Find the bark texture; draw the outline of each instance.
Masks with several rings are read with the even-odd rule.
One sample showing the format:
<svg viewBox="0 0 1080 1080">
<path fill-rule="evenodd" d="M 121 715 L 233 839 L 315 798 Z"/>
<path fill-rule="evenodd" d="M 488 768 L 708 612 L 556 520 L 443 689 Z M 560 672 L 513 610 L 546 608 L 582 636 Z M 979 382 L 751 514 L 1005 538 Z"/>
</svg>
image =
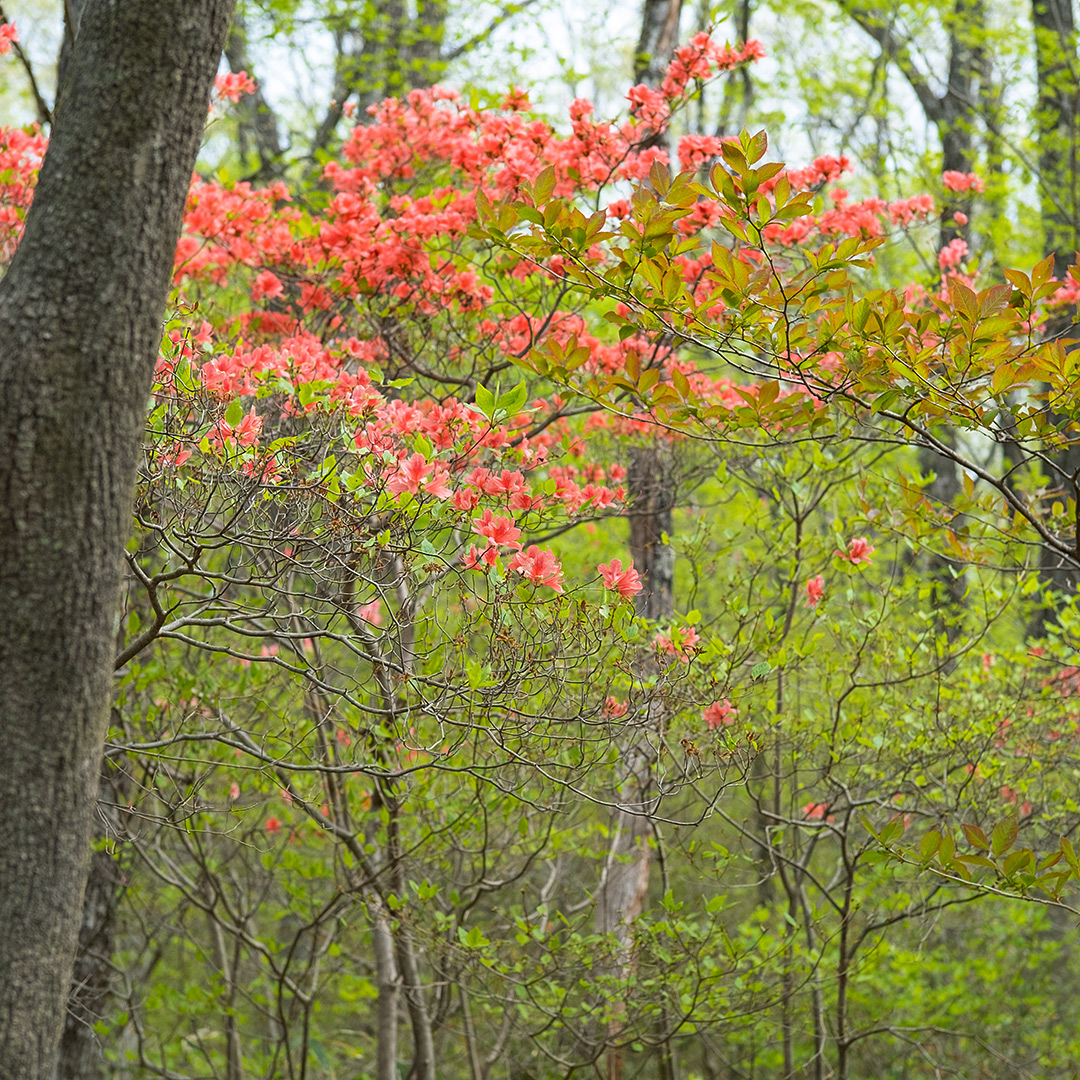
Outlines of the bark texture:
<svg viewBox="0 0 1080 1080">
<path fill-rule="evenodd" d="M 669 542 L 674 530 L 673 513 L 678 480 L 671 447 L 658 442 L 653 445 L 631 448 L 627 484 L 632 500 L 629 516 L 629 546 L 634 565 L 642 575 L 643 589 L 635 598 L 636 612 L 643 617 L 656 620 L 670 619 L 674 612 L 674 551 Z"/>
<path fill-rule="evenodd" d="M 0 1075 L 7 1080 L 44 1080 L 52 1076 L 70 983 L 86 882 L 92 821 L 108 714 L 123 547 L 129 532 L 135 468 L 184 200 L 200 142 L 211 87 L 232 12 L 232 0 L 92 0 L 85 4 L 66 66 L 49 147 L 21 244 L 0 287 L 0 603 L 0 762 L 0 928 Z"/>
<path fill-rule="evenodd" d="M 104 1016 L 111 994 L 111 958 L 118 901 L 121 891 L 115 858 L 107 851 L 99 850 L 92 853 L 78 936 L 78 948 L 69 998 L 53 1076 L 55 1080 L 106 1080 L 107 1066 L 93 1025 Z"/>
</svg>

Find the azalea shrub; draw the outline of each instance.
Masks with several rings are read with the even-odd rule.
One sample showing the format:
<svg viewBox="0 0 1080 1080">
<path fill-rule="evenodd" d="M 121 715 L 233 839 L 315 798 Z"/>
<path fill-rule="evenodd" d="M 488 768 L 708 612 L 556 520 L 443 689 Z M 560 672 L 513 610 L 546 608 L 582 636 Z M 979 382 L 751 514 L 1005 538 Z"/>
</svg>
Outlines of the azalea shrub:
<svg viewBox="0 0 1080 1080">
<path fill-rule="evenodd" d="M 893 239 L 936 225 L 934 195 L 854 199 L 836 185 L 852 165 L 832 156 L 793 170 L 768 160 L 765 135 L 678 135 L 679 113 L 707 81 L 763 55 L 758 42 L 723 46 L 704 33 L 678 49 L 661 85 L 630 90 L 628 116 L 606 122 L 578 99 L 563 131 L 534 116 L 522 90 L 486 110 L 441 87 L 382 103 L 357 121 L 315 191 L 195 178 L 176 255 L 175 289 L 152 394 L 128 565 L 101 841 L 122 882 L 111 1011 L 95 1018 L 105 1055 L 137 1075 L 371 1076 L 387 1060 L 420 1075 L 552 1075 L 590 1066 L 708 1074 L 826 1068 L 838 1076 L 930 1075 L 963 1062 L 1040 1059 L 1043 1075 L 1067 1075 L 1076 1039 L 1001 1021 L 1003 975 L 1030 970 L 1030 988 L 1067 945 L 1039 909 L 1012 938 L 985 912 L 996 895 L 1035 897 L 1062 911 L 1080 871 L 1066 836 L 1076 827 L 1074 613 L 1030 567 L 1033 550 L 1073 558 L 1075 503 L 1053 454 L 1075 441 L 1071 354 L 1042 329 L 1076 292 L 1044 263 L 985 289 L 961 240 L 940 249 L 935 280 L 883 287 Z M 657 623 L 637 613 L 649 584 L 624 543 L 631 450 L 659 444 L 674 462 L 676 615 Z M 614 933 L 597 928 L 596 893 L 615 871 L 611 836 L 631 813 L 654 860 L 641 887 L 641 911 Z M 0 132 L 0 253 L 10 258 L 45 144 L 39 132 Z M 936 501 L 918 445 L 959 477 L 955 499 Z M 1057 625 L 1035 642 L 1024 627 L 1049 601 L 1059 605 Z M 220 106 L 253 88 L 245 75 L 219 81 Z M 945 174 L 942 190 L 978 191 L 978 176 Z"/>
</svg>

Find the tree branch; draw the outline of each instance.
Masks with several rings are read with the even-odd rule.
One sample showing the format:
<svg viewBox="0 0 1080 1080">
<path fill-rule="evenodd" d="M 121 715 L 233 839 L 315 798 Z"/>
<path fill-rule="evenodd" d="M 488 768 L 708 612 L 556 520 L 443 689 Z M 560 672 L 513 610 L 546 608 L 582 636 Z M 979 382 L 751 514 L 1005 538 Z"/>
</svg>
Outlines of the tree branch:
<svg viewBox="0 0 1080 1080">
<path fill-rule="evenodd" d="M 34 100 L 37 116 L 37 122 L 43 127 L 52 125 L 52 112 L 44 98 L 34 73 L 33 68 L 25 51 L 17 41 L 12 41 L 12 46 L 26 73 Z M 0 4 L 0 26 L 11 22 L 4 11 L 2 4 Z"/>
<path fill-rule="evenodd" d="M 509 19 L 523 11 L 534 4 L 536 0 L 518 0 L 515 2 L 506 4 L 498 14 L 493 17 L 488 26 L 448 52 L 443 54 L 441 58 L 443 63 L 449 63 L 463 56 L 488 40 L 497 28 Z"/>
<path fill-rule="evenodd" d="M 916 66 L 911 55 L 910 42 L 897 36 L 892 27 L 882 14 L 865 10 L 851 0 L 837 0 L 838 6 L 869 36 L 878 43 L 884 54 L 896 65 L 915 93 L 928 120 L 937 125 L 945 118 L 944 99 L 935 94 L 925 76 Z"/>
</svg>

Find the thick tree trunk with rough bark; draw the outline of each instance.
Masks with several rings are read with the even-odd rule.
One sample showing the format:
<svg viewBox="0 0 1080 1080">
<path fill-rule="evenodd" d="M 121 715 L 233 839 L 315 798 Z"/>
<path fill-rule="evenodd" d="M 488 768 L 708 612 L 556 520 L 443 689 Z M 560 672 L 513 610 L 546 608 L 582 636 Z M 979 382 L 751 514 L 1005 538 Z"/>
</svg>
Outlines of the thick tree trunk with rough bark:
<svg viewBox="0 0 1080 1080">
<path fill-rule="evenodd" d="M 61 84 L 66 76 L 68 64 L 70 60 L 82 15 L 87 0 L 65 0 L 64 5 L 63 32 L 57 67 L 57 86 Z"/>
<path fill-rule="evenodd" d="M 0 1074 L 6 1080 L 46 1080 L 53 1075 L 78 934 L 109 703 L 123 548 L 129 532 L 135 470 L 182 210 L 201 137 L 211 87 L 232 11 L 232 0 L 93 0 L 85 5 L 59 94 L 52 137 L 20 246 L 0 287 L 0 652 L 0 928 Z"/>
</svg>

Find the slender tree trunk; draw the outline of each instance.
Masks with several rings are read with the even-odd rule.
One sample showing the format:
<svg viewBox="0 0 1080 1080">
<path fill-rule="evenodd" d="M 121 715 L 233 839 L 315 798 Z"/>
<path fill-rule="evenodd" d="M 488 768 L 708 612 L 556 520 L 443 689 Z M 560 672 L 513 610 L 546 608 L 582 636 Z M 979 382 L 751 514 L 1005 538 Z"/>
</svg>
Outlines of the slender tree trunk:
<svg viewBox="0 0 1080 1080">
<path fill-rule="evenodd" d="M 361 117 L 367 108 L 389 97 L 401 97 L 410 89 L 431 87 L 441 76 L 447 63 L 442 54 L 448 10 L 447 0 L 418 0 L 414 15 L 402 0 L 377 0 L 366 7 L 362 19 L 342 20 L 335 33 L 335 78 L 331 103 L 315 135 L 313 150 L 327 147 L 333 139 L 348 100 L 354 97 Z"/>
<path fill-rule="evenodd" d="M 64 0 L 63 11 L 63 33 L 57 68 L 57 82 L 58 92 L 64 81 L 81 20 L 83 11 L 87 4 L 87 0 Z"/>
<path fill-rule="evenodd" d="M 241 161 L 245 163 L 251 150 L 257 155 L 258 163 L 252 175 L 255 178 L 266 178 L 280 175 L 283 170 L 281 160 L 283 150 L 279 135 L 277 117 L 263 94 L 260 86 L 253 94 L 245 96 L 238 105 L 238 145 Z M 244 72 L 254 77 L 253 63 L 248 52 L 247 24 L 242 15 L 238 12 L 231 27 L 224 51 L 231 71 L 235 73 Z"/>
<path fill-rule="evenodd" d="M 243 1049 L 235 1011 L 235 1004 L 238 985 L 235 967 L 230 958 L 224 931 L 213 910 L 209 910 L 206 914 L 208 929 L 213 947 L 215 961 L 224 989 L 221 1001 L 223 1015 L 222 1019 L 226 1048 L 226 1067 L 225 1080 L 243 1080 Z M 206 900 L 212 907 L 214 900 L 212 888 Z"/>
<path fill-rule="evenodd" d="M 1036 123 L 1038 142 L 1039 185 L 1045 250 L 1055 254 L 1055 272 L 1061 277 L 1073 261 L 1078 245 L 1078 206 L 1078 139 L 1077 124 L 1080 113 L 1080 89 L 1076 47 L 1076 31 L 1071 0 L 1032 0 L 1032 13 L 1035 42 L 1037 86 Z"/>
<path fill-rule="evenodd" d="M 403 920 L 399 920 L 397 927 L 392 930 L 401 986 L 410 1020 L 413 1039 L 413 1062 L 409 1074 L 417 1080 L 435 1080 L 436 1072 L 432 1026 L 419 968 L 415 947 L 409 930 Z M 391 867 L 391 880 L 395 892 L 400 896 L 407 893 L 400 830 L 401 803 L 395 792 L 387 792 L 383 801 L 389 813 L 387 854 Z"/>
<path fill-rule="evenodd" d="M 598 891 L 595 923 L 598 932 L 613 935 L 615 940 L 615 965 L 607 972 L 624 981 L 634 969 L 633 939 L 633 924 L 642 912 L 648 888 L 651 859 L 651 852 L 648 840 L 651 832 L 648 819 L 627 809 L 620 809 L 616 814 L 615 828 Z M 606 1056 L 606 1080 L 621 1080 L 624 1051 L 610 1046 Z M 625 777 L 620 799 L 626 802 L 635 797 L 626 791 L 639 792 L 644 786 L 643 777 L 636 771 Z M 608 1034 L 610 1038 L 619 1038 L 626 1019 L 625 1005 L 617 1006 Z M 624 748 L 623 757 L 636 754 L 635 747 Z"/>
<path fill-rule="evenodd" d="M 678 42 L 678 34 L 683 0 L 645 0 L 642 12 L 642 23 L 634 62 L 635 80 L 653 85 L 658 84 Z"/>
<path fill-rule="evenodd" d="M 409 48 L 409 53 L 414 73 L 411 79 L 413 85 L 431 85 L 438 80 L 445 66 L 442 55 L 448 9 L 447 0 L 419 0 Z"/>
<path fill-rule="evenodd" d="M 389 914 L 380 898 L 373 896 L 372 936 L 378 994 L 376 1039 L 377 1045 L 376 1080 L 397 1080 L 397 1041 L 398 1029 L 397 1014 L 400 983 L 394 959 L 394 944 Z"/>
<path fill-rule="evenodd" d="M 90 0 L 82 14 L 55 113 L 54 128 L 22 242 L 0 287 L 0 644 L 0 925 L 0 1075 L 7 1080 L 46 1080 L 53 1075 L 76 947 L 108 711 L 123 549 L 129 530 L 135 470 L 183 206 L 203 130 L 209 94 L 232 11 L 232 0 L 160 0 L 155 4 Z"/>
<path fill-rule="evenodd" d="M 596 914 L 596 930 L 615 936 L 615 975 L 627 979 L 633 969 L 632 924 L 642 912 L 648 889 L 651 858 L 649 820 L 644 816 L 649 780 L 649 765 L 643 748 L 627 740 L 620 750 L 618 799 L 623 806 L 615 814 L 614 829 L 598 892 Z M 631 500 L 629 545 L 633 562 L 641 575 L 644 588 L 634 600 L 639 614 L 656 619 L 670 618 L 673 613 L 673 550 L 667 540 L 673 529 L 672 512 L 674 501 L 670 447 L 654 445 L 632 448 L 627 480 Z M 645 0 L 635 66 L 636 80 L 657 84 L 677 42 L 682 0 Z M 611 1047 L 606 1058 L 607 1080 L 621 1080 L 623 1052 Z M 617 1017 L 611 1028 L 613 1036 L 621 1023 Z"/>
<path fill-rule="evenodd" d="M 941 98 L 936 124 L 942 147 L 942 172 L 970 173 L 975 167 L 974 130 L 979 77 L 984 65 L 978 41 L 985 32 L 985 8 L 982 0 L 955 0 L 949 36 L 949 62 L 945 94 Z M 961 610 L 966 590 L 966 583 L 961 564 L 940 552 L 930 552 L 925 557 L 925 571 L 934 583 L 934 603 L 939 614 L 938 629 L 951 637 L 955 633 L 947 615 Z M 922 472 L 935 475 L 926 492 L 934 504 L 952 506 L 961 492 L 961 480 L 956 463 L 927 446 L 919 449 L 919 465 Z M 957 212 L 970 216 L 972 209 L 969 193 L 955 193 L 943 208 L 940 231 L 941 248 L 956 239 L 969 240 L 971 225 L 958 223 L 955 219 Z M 949 446 L 955 441 L 955 432 L 943 430 L 938 433 Z"/>
<path fill-rule="evenodd" d="M 942 170 L 969 173 L 975 168 L 974 134 L 981 79 L 985 71 L 983 51 L 978 43 L 986 34 L 986 12 L 983 0 L 955 0 L 949 38 L 949 63 L 945 95 L 941 98 L 941 113 L 936 125 L 942 144 Z M 941 240 L 942 247 L 955 238 L 969 239 L 971 226 L 954 221 L 957 211 L 969 217 L 972 210 L 970 193 L 952 193 L 942 211 Z"/>
<path fill-rule="evenodd" d="M 1035 41 L 1037 88 L 1036 121 L 1039 150 L 1038 158 L 1041 216 L 1046 254 L 1053 254 L 1055 274 L 1063 279 L 1080 246 L 1080 201 L 1078 168 L 1080 101 L 1075 24 L 1071 0 L 1033 0 L 1032 10 Z M 1047 468 L 1049 487 L 1061 490 L 1061 501 L 1080 499 L 1080 446 L 1075 442 L 1050 456 Z M 1040 577 L 1045 585 L 1068 597 L 1074 594 L 1080 584 L 1080 569 L 1044 547 L 1040 553 Z M 1048 322 L 1048 334 L 1075 336 L 1071 318 L 1066 313 Z M 1042 636 L 1054 616 L 1053 607 L 1045 606 L 1038 611 L 1030 629 L 1035 636 Z"/>
<path fill-rule="evenodd" d="M 631 450 L 627 484 L 631 500 L 629 547 L 635 566 L 642 577 L 644 588 L 635 599 L 638 613 L 648 618 L 659 619 L 670 618 L 674 610 L 673 595 L 674 552 L 665 537 L 670 537 L 673 528 L 674 472 L 670 448 L 658 442 L 650 446 L 636 447 Z M 642 26 L 635 58 L 635 79 L 653 86 L 659 83 L 676 44 L 683 0 L 644 0 Z"/>
<path fill-rule="evenodd" d="M 436 1073 L 433 1034 L 415 951 L 411 936 L 405 926 L 399 926 L 395 935 L 395 941 L 406 1005 L 409 1013 L 414 1045 L 414 1057 L 412 1075 L 418 1080 L 435 1080 Z"/>
<path fill-rule="evenodd" d="M 638 615 L 655 620 L 671 619 L 674 609 L 674 551 L 669 541 L 674 527 L 673 519 L 676 479 L 672 452 L 670 446 L 659 444 L 632 448 L 627 476 L 628 490 L 632 498 L 629 519 L 630 530 L 629 545 L 634 564 L 642 576 L 643 588 L 635 599 Z"/>
</svg>

